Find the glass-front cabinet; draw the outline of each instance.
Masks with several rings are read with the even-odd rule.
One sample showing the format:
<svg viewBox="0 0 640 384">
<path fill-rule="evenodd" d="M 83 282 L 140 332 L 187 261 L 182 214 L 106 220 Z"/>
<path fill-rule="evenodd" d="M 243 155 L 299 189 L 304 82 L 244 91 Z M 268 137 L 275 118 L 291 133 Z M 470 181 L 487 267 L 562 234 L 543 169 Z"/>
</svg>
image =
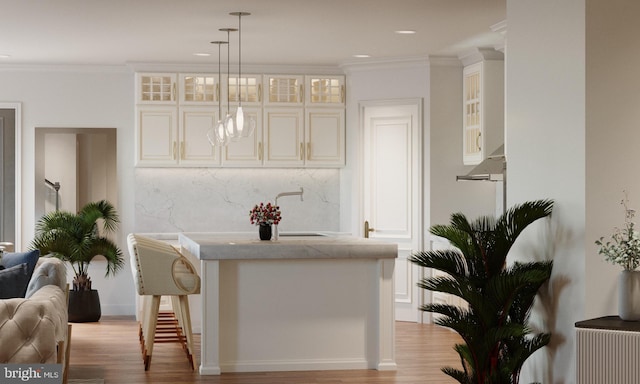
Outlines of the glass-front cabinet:
<svg viewBox="0 0 640 384">
<path fill-rule="evenodd" d="M 463 70 L 463 164 L 468 165 L 476 165 L 484 160 L 504 142 L 504 61 L 500 59 L 482 59 L 476 62 L 467 64 Z"/>
<path fill-rule="evenodd" d="M 304 97 L 304 76 L 300 75 L 264 75 L 263 81 L 267 90 L 267 94 L 264 101 L 265 106 L 299 106 L 303 105 Z"/>
<path fill-rule="evenodd" d="M 176 92 L 177 94 L 176 83 L 177 75 L 169 73 L 154 73 L 152 74 L 137 74 L 136 79 L 136 85 L 137 103 L 152 104 L 172 104 L 176 102 Z"/>
<path fill-rule="evenodd" d="M 202 104 L 217 105 L 221 98 L 221 93 L 220 86 L 217 75 L 197 74 L 180 74 L 180 104 L 190 104 L 195 105 Z"/>
<path fill-rule="evenodd" d="M 262 102 L 262 75 L 243 74 L 241 78 L 232 74 L 228 78 L 228 96 L 231 103 L 234 104 L 241 102 L 243 106 L 261 106 Z"/>
<path fill-rule="evenodd" d="M 239 78 L 233 74 L 223 76 L 219 82 L 217 74 L 183 73 L 178 74 L 162 73 L 136 73 L 137 96 L 136 101 L 136 167 L 149 167 L 185 166 L 193 167 L 342 167 L 345 162 L 345 76 L 268 74 L 244 74 Z M 224 116 L 228 110 L 234 114 L 240 100 L 246 115 L 256 121 L 256 129 L 250 137 L 231 142 L 223 148 L 211 146 L 206 136 L 208 132 L 220 118 L 219 111 Z"/>
<path fill-rule="evenodd" d="M 345 80 L 344 76 L 306 76 L 306 94 L 305 101 L 307 105 L 344 105 L 345 101 Z"/>
<path fill-rule="evenodd" d="M 463 92 L 464 96 L 463 105 L 464 111 L 463 122 L 464 126 L 463 133 L 463 161 L 465 165 L 472 164 L 477 164 L 481 161 L 482 153 L 481 96 L 480 91 L 482 87 L 481 66 L 481 62 L 467 67 L 463 70 Z"/>
</svg>

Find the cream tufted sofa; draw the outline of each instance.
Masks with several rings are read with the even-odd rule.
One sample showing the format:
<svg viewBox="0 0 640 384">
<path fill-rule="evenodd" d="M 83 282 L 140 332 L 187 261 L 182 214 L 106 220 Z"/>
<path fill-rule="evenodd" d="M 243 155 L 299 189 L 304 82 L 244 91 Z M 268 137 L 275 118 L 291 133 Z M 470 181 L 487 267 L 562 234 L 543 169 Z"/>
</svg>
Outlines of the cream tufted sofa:
<svg viewBox="0 0 640 384">
<path fill-rule="evenodd" d="M 65 380 L 68 362 L 70 328 L 67 322 L 68 317 L 66 268 L 64 263 L 58 259 L 54 258 L 41 257 L 38 261 L 28 286 L 26 298 L 17 298 L 0 300 L 0 364 L 15 364 L 32 363 L 63 364 L 63 377 Z"/>
</svg>

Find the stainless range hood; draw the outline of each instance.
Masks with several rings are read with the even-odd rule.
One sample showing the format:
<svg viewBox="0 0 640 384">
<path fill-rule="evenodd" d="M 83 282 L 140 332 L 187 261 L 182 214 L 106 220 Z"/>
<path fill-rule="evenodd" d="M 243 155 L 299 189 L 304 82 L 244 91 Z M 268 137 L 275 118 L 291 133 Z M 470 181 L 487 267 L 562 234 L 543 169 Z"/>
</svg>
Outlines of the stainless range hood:
<svg viewBox="0 0 640 384">
<path fill-rule="evenodd" d="M 505 212 L 507 202 L 506 157 L 504 153 L 504 145 L 501 145 L 483 161 L 471 170 L 467 175 L 461 176 L 456 176 L 456 181 L 463 181 L 467 180 L 472 181 L 483 181 L 502 182 L 502 211 Z"/>
<path fill-rule="evenodd" d="M 506 158 L 504 154 L 504 145 L 501 145 L 483 161 L 472 169 L 467 175 L 460 176 L 456 176 L 456 181 L 465 180 L 469 180 L 476 181 L 474 180 L 487 181 L 504 181 L 506 174 Z"/>
</svg>

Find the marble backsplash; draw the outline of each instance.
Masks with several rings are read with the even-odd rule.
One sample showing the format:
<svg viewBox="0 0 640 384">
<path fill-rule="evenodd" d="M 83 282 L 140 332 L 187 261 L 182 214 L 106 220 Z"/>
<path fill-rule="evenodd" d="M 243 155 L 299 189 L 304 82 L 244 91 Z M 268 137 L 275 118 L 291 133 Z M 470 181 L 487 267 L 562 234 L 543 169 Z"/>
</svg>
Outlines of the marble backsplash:
<svg viewBox="0 0 640 384">
<path fill-rule="evenodd" d="M 136 168 L 135 173 L 135 232 L 147 233 L 258 231 L 249 221 L 249 210 L 258 202 L 273 202 L 279 192 L 300 191 L 300 186 L 304 188 L 304 202 L 297 196 L 286 196 L 279 199 L 283 219 L 279 226 L 280 231 L 311 231 L 315 230 L 338 231 L 340 217 L 340 174 L 338 169 L 247 169 L 191 168 Z"/>
</svg>

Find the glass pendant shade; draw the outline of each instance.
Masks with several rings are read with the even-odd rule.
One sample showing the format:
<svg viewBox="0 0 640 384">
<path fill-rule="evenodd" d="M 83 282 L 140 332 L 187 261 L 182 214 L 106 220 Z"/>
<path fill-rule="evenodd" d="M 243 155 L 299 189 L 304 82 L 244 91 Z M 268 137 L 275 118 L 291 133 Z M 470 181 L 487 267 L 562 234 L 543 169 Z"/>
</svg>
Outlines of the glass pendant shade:
<svg viewBox="0 0 640 384">
<path fill-rule="evenodd" d="M 251 116 L 246 116 L 242 108 L 242 87 L 241 56 L 242 48 L 241 44 L 242 40 L 241 35 L 241 20 L 242 16 L 247 16 L 251 14 L 247 12 L 233 12 L 229 15 L 238 16 L 238 80 L 236 84 L 237 88 L 238 106 L 235 114 L 226 125 L 229 138 L 234 141 L 251 136 L 255 130 L 256 122 Z"/>
<path fill-rule="evenodd" d="M 218 96 L 218 121 L 208 131 L 206 135 L 208 140 L 213 147 L 217 146 L 222 147 L 228 144 L 229 138 L 227 131 L 225 127 L 225 122 L 222 118 L 222 106 Z M 228 47 L 228 41 L 213 41 L 212 44 L 218 44 L 218 84 L 220 84 L 221 75 L 220 74 L 220 69 L 221 63 L 220 56 L 220 46 L 223 44 L 227 44 Z"/>
<path fill-rule="evenodd" d="M 232 141 L 236 141 L 242 138 L 250 137 L 254 133 L 256 125 L 256 122 L 254 118 L 244 113 L 242 106 L 238 106 L 235 115 L 227 115 L 226 122 L 227 133 Z"/>
<path fill-rule="evenodd" d="M 211 145 L 216 146 L 223 146 L 227 145 L 229 141 L 229 137 L 227 133 L 224 120 L 218 120 L 214 127 L 211 128 L 207 133 L 207 138 Z"/>
</svg>

